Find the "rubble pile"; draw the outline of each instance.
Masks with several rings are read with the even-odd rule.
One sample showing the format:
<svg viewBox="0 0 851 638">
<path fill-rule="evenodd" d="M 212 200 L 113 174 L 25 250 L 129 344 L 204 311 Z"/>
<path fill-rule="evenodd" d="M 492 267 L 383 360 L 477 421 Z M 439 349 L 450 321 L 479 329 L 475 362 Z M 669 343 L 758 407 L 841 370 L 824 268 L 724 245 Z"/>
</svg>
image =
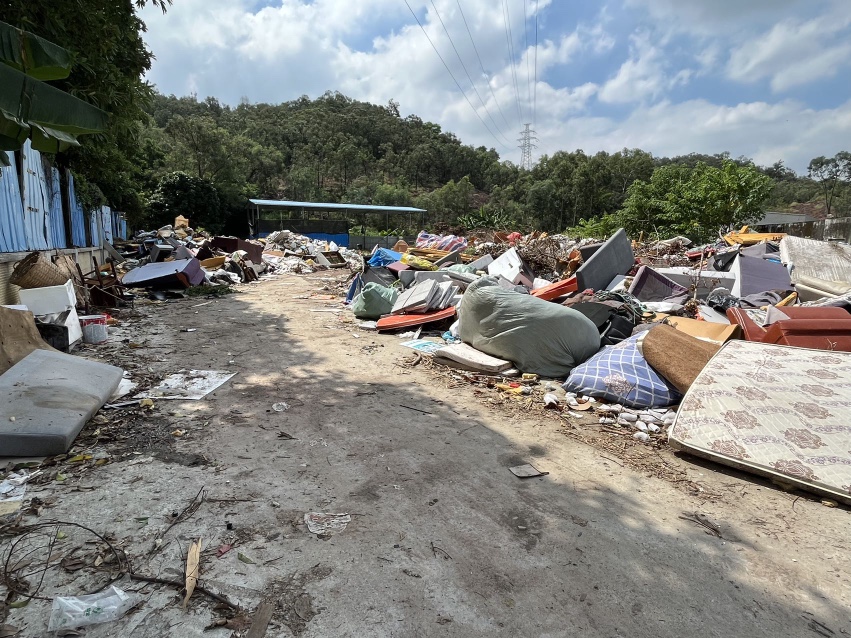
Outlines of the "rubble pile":
<svg viewBox="0 0 851 638">
<path fill-rule="evenodd" d="M 375 248 L 362 273 L 352 282 L 348 297 L 357 319 L 373 320 L 377 331 L 395 331 L 419 326 L 415 340 L 403 344 L 441 365 L 455 369 L 454 378 L 488 386 L 519 401 L 540 403 L 545 409 L 567 415 L 592 414 L 609 433 L 632 436 L 637 442 L 664 445 L 679 409 L 708 410 L 691 389 L 709 362 L 723 356 L 730 342 L 755 342 L 771 356 L 782 356 L 782 349 L 851 353 L 851 247 L 778 235 L 758 235 L 743 228 L 705 246 L 694 246 L 686 236 L 645 242 L 629 241 L 622 229 L 605 241 L 579 240 L 541 233 L 489 233 L 460 245 L 454 235 L 443 240 L 453 251 L 435 249 L 443 239 L 421 232 L 424 246 L 395 246 L 404 253 Z M 709 412 L 706 423 L 723 423 L 725 416 Z M 814 359 L 848 364 L 847 357 L 823 357 Z M 431 304 L 437 289 L 452 293 Z M 740 449 L 727 442 L 715 446 L 724 450 Z M 423 340 L 423 326 L 436 328 L 426 334 Z M 762 390 L 752 395 L 772 397 Z"/>
<path fill-rule="evenodd" d="M 338 247 L 335 243 L 316 240 L 287 230 L 272 232 L 265 239 L 259 241 L 264 244 L 263 261 L 272 272 L 306 274 L 322 269 L 345 267 L 362 272 L 364 263 L 360 254 L 356 251 Z"/>
</svg>

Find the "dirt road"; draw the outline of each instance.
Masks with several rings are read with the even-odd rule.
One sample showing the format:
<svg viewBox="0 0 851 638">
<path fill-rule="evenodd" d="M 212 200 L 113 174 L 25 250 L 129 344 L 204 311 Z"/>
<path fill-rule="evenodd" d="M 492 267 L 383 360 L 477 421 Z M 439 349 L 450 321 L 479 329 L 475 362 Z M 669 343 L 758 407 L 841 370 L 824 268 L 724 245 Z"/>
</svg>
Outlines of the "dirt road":
<svg viewBox="0 0 851 638">
<path fill-rule="evenodd" d="M 623 466 L 619 460 L 564 435 L 559 420 L 493 410 L 470 388 L 449 389 L 427 370 L 397 365 L 406 354 L 397 337 L 364 332 L 340 321 L 333 302 L 300 298 L 319 292 L 333 274 L 280 276 L 221 299 L 138 305 L 143 319 L 130 321 L 99 352 L 127 366 L 134 378 L 153 378 L 184 368 L 236 371 L 238 376 L 201 402 L 158 402 L 151 414 L 108 412 L 85 430 L 78 447 L 112 460 L 106 465 L 62 468 L 63 479 L 30 491 L 41 499 L 57 498 L 41 517 L 82 522 L 121 543 L 137 572 L 180 581 L 188 543 L 202 537 L 201 584 L 252 610 L 263 599 L 276 605 L 267 636 L 493 636 L 684 637 L 834 637 L 849 633 L 849 511 L 790 494 L 752 478 L 665 453 L 690 482 L 719 497 L 711 498 Z M 202 630 L 222 614 L 203 593 L 196 592 L 183 612 L 177 589 L 123 580 L 121 587 L 142 593 L 142 603 L 122 620 L 89 628 L 87 637 L 230 636 L 228 629 Z M 22 636 L 44 636 L 50 602 L 34 600 L 25 608 L 11 610 L 7 622 L 22 628 Z M 323 539 L 305 529 L 305 512 L 350 513 L 351 521 L 342 533 Z M 51 569 L 45 587 L 81 594 L 99 575 Z M 518 479 L 507 468 L 527 461 L 550 473 L 542 478 Z M 203 486 L 208 497 L 193 514 L 163 533 Z M 703 512 L 721 527 L 721 538 L 682 514 Z M 84 545 L 83 533 L 68 528 L 64 546 Z M 215 552 L 228 544 L 234 547 L 218 559 Z M 286 411 L 273 411 L 274 403 L 287 403 Z"/>
</svg>

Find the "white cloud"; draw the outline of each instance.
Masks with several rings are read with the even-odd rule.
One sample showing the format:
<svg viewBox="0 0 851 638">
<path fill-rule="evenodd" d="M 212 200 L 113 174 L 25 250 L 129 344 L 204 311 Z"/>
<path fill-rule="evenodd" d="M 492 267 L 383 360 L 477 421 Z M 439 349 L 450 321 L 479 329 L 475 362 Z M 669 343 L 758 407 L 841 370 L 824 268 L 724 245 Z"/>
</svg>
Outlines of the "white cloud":
<svg viewBox="0 0 851 638">
<path fill-rule="evenodd" d="M 625 0 L 625 5 L 646 10 L 662 28 L 705 34 L 728 33 L 732 30 L 737 31 L 758 24 L 772 23 L 783 11 L 798 7 L 811 7 L 816 4 L 824 4 L 825 0 Z"/>
<path fill-rule="evenodd" d="M 650 98 L 656 98 L 673 86 L 686 82 L 692 73 L 687 70 L 681 70 L 670 78 L 667 72 L 668 60 L 662 44 L 652 43 L 649 33 L 641 33 L 631 37 L 630 57 L 620 67 L 616 74 L 603 85 L 599 93 L 600 101 L 611 103 L 625 103 L 641 101 Z"/>
<path fill-rule="evenodd" d="M 676 104 L 667 101 L 637 108 L 623 122 L 608 118 L 574 117 L 565 122 L 563 127 L 550 129 L 539 135 L 548 137 L 548 146 L 554 148 L 616 151 L 625 147 L 640 148 L 662 156 L 674 156 L 693 152 L 708 153 L 732 152 L 733 156 L 745 155 L 764 165 L 769 165 L 780 159 L 799 172 L 804 172 L 808 163 L 815 155 L 833 155 L 844 148 L 851 131 L 851 100 L 833 109 L 814 110 L 796 101 L 788 100 L 777 103 L 753 102 L 729 106 L 714 104 L 706 100 L 692 100 Z"/>
<path fill-rule="evenodd" d="M 769 77 L 772 89 L 777 92 L 835 75 L 840 68 L 851 63 L 851 43 L 847 42 L 847 33 L 842 33 L 851 23 L 851 14 L 847 10 L 839 13 L 829 13 L 807 21 L 788 19 L 773 26 L 770 30 L 759 37 L 744 43 L 731 53 L 727 69 L 728 76 L 736 81 L 753 82 Z"/>
</svg>

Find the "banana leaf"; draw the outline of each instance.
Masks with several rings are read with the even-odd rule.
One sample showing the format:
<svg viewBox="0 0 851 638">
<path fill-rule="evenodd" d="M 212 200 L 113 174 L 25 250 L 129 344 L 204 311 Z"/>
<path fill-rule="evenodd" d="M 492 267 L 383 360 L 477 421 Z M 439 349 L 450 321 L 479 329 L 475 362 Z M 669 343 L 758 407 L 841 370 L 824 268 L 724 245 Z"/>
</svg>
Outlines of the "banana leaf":
<svg viewBox="0 0 851 638">
<path fill-rule="evenodd" d="M 0 63 L 0 84 L 5 90 L 0 91 L 0 150 L 18 150 L 27 137 L 31 138 L 35 149 L 42 151 L 57 152 L 79 143 L 75 136 L 101 132 L 107 126 L 107 113 L 50 85 L 35 79 L 7 65 Z"/>
<path fill-rule="evenodd" d="M 0 61 L 38 80 L 54 80 L 67 78 L 71 69 L 71 53 L 61 47 L 32 33 L 18 29 L 4 22 L 0 22 Z"/>
</svg>

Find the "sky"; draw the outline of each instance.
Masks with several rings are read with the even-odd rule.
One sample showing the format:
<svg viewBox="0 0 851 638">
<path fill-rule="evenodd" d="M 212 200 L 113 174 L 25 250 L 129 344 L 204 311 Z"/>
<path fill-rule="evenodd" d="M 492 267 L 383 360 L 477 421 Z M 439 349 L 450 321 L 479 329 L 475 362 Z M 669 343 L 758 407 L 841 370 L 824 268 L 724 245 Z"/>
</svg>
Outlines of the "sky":
<svg viewBox="0 0 851 638">
<path fill-rule="evenodd" d="M 403 116 L 414 114 L 455 134 L 463 143 L 496 148 L 502 158 L 519 164 L 518 138 L 528 122 L 537 140 L 532 159 L 561 150 L 608 151 L 639 147 L 658 156 L 728 152 L 768 166 L 779 160 L 803 174 L 811 158 L 851 149 L 851 11 L 846 0 L 405 0 L 175 0 L 165 15 L 151 4 L 141 12 L 148 29 L 144 39 L 156 58 L 147 77 L 164 94 L 212 96 L 232 106 L 242 101 L 276 103 L 331 91 L 378 104 L 398 101 Z"/>
</svg>

